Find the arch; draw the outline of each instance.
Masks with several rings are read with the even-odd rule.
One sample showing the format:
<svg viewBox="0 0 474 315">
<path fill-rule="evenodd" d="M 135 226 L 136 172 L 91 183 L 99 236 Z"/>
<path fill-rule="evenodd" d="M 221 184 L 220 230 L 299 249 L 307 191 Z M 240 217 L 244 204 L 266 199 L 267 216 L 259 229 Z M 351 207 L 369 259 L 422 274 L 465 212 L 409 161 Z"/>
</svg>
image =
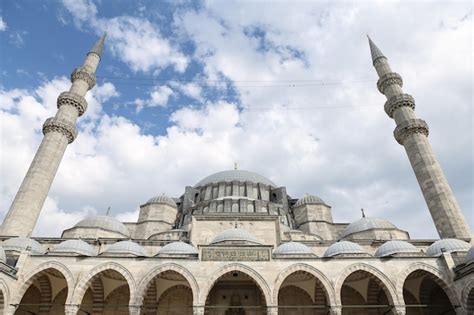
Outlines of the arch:
<svg viewBox="0 0 474 315">
<path fill-rule="evenodd" d="M 433 280 L 444 290 L 450 301 L 452 305 L 460 305 L 459 301 L 455 293 L 451 290 L 447 284 L 449 281 L 447 277 L 437 268 L 422 262 L 417 262 L 410 265 L 406 268 L 397 275 L 396 292 L 399 301 L 404 303 L 403 294 L 403 290 L 405 282 L 409 275 L 415 271 L 420 270 L 425 271 L 434 276 Z"/>
<path fill-rule="evenodd" d="M 307 264 L 302 263 L 298 263 L 288 267 L 278 274 L 274 282 L 274 287 L 272 297 L 273 298 L 272 303 L 277 306 L 278 302 L 278 294 L 281 286 L 285 279 L 289 276 L 295 272 L 300 271 L 304 271 L 312 275 L 323 284 L 323 287 L 325 291 L 328 303 L 331 305 L 335 305 L 336 304 L 334 287 L 329 280 L 322 272 L 315 268 Z"/>
<path fill-rule="evenodd" d="M 50 261 L 39 265 L 29 272 L 23 279 L 28 279 L 22 283 L 18 289 L 16 295 L 12 299 L 11 304 L 19 304 L 23 296 L 27 290 L 32 284 L 37 277 L 42 275 L 40 274 L 47 269 L 53 269 L 61 273 L 65 279 L 67 284 L 68 290 L 67 299 L 71 298 L 72 296 L 75 281 L 72 272 L 63 264 L 59 262 L 55 261 Z"/>
<path fill-rule="evenodd" d="M 7 308 L 7 307 L 9 304 L 10 293 L 8 287 L 3 279 L 0 279 L 0 291 L 2 294 L 2 298 L 3 298 L 0 302 L 0 311 L 3 311 L 1 313 L 3 313 Z"/>
<path fill-rule="evenodd" d="M 109 262 L 95 267 L 84 277 L 80 280 L 76 286 L 70 301 L 69 299 L 67 303 L 68 304 L 80 305 L 83 297 L 90 285 L 94 277 L 104 271 L 109 270 L 113 270 L 117 272 L 123 276 L 127 283 L 129 287 L 130 291 L 130 299 L 129 303 L 133 302 L 132 298 L 136 295 L 136 284 L 134 279 L 132 275 L 126 268 L 121 265 L 113 262 Z"/>
<path fill-rule="evenodd" d="M 251 268 L 243 264 L 239 263 L 233 263 L 224 266 L 218 269 L 211 273 L 212 277 L 207 281 L 205 286 L 202 289 L 199 296 L 199 304 L 205 304 L 206 299 L 212 288 L 216 282 L 221 277 L 226 274 L 234 271 L 238 271 L 243 273 L 250 277 L 255 282 L 262 292 L 264 296 L 265 300 L 267 306 L 271 305 L 272 301 L 270 292 L 270 288 L 265 280 L 258 272 Z"/>
<path fill-rule="evenodd" d="M 473 279 L 466 285 L 462 293 L 462 305 L 465 309 L 467 311 L 473 311 L 473 310 L 467 308 L 470 307 L 474 307 L 474 305 L 469 305 L 470 296 L 472 297 L 474 290 L 474 279 Z"/>
<path fill-rule="evenodd" d="M 152 280 L 161 273 L 168 271 L 174 271 L 181 275 L 186 279 L 190 286 L 192 291 L 193 299 L 193 304 L 197 304 L 199 297 L 199 288 L 198 284 L 196 280 L 190 271 L 183 267 L 177 264 L 173 263 L 168 263 L 157 267 L 153 269 L 147 274 L 143 277 L 138 286 L 133 302 L 134 304 L 141 305 L 148 288 Z"/>
<path fill-rule="evenodd" d="M 370 274 L 380 281 L 383 286 L 386 290 L 386 294 L 390 304 L 393 305 L 399 305 L 399 298 L 396 291 L 395 286 L 389 278 L 383 273 L 378 269 L 374 267 L 364 263 L 355 263 L 345 268 L 339 277 L 336 282 L 335 288 L 335 292 L 339 292 L 336 295 L 336 305 L 342 305 L 341 293 L 342 287 L 344 283 L 346 278 L 353 273 L 359 271 L 364 271 Z"/>
</svg>

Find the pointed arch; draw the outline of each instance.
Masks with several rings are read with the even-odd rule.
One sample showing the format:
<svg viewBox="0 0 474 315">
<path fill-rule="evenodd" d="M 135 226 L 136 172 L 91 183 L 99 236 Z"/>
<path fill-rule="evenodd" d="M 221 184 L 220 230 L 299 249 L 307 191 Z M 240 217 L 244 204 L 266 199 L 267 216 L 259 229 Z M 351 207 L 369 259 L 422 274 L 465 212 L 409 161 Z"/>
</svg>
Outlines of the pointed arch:
<svg viewBox="0 0 474 315">
<path fill-rule="evenodd" d="M 173 271 L 181 275 L 186 279 L 190 286 L 192 291 L 193 301 L 194 305 L 198 302 L 199 294 L 199 287 L 197 282 L 195 278 L 189 270 L 177 264 L 173 263 L 167 263 L 153 269 L 144 276 L 140 282 L 133 300 L 134 304 L 142 305 L 147 290 L 150 285 L 152 280 L 157 276 L 162 273 L 166 271 Z"/>
<path fill-rule="evenodd" d="M 342 305 L 341 293 L 342 287 L 347 277 L 353 273 L 359 271 L 364 271 L 372 275 L 378 281 L 383 285 L 382 287 L 386 292 L 387 297 L 391 305 L 400 305 L 399 300 L 395 286 L 391 280 L 382 272 L 378 269 L 374 267 L 364 263 L 355 263 L 345 268 L 337 280 L 335 285 L 336 299 L 336 305 Z"/>
<path fill-rule="evenodd" d="M 464 289 L 462 293 L 462 305 L 465 309 L 467 311 L 473 311 L 473 309 L 469 309 L 469 307 L 474 307 L 474 302 L 472 299 L 473 293 L 471 292 L 474 292 L 474 279 L 471 279 L 467 284 Z M 471 305 L 470 303 L 471 301 Z"/>
<path fill-rule="evenodd" d="M 2 294 L 2 298 L 3 298 L 0 302 L 0 313 L 3 314 L 6 310 L 9 303 L 10 294 L 9 289 L 6 283 L 3 279 L 0 279 L 0 291 Z"/>
<path fill-rule="evenodd" d="M 272 304 L 272 299 L 269 286 L 266 281 L 258 272 L 251 268 L 243 264 L 239 263 L 231 263 L 220 268 L 211 273 L 212 277 L 206 281 L 205 285 L 202 289 L 199 296 L 199 304 L 204 305 L 207 297 L 215 283 L 217 282 L 219 278 L 228 273 L 236 271 L 241 272 L 245 274 L 251 278 L 255 282 L 262 292 L 264 296 L 265 300 L 267 306 Z"/>
<path fill-rule="evenodd" d="M 95 267 L 91 270 L 82 278 L 78 282 L 76 286 L 70 301 L 68 299 L 68 304 L 80 305 L 83 297 L 92 282 L 94 277 L 104 271 L 108 270 L 112 270 L 117 272 L 123 276 L 129 287 L 130 293 L 130 299 L 129 303 L 133 302 L 132 297 L 136 295 L 136 283 L 134 278 L 128 269 L 117 263 L 113 262 L 108 262 Z"/>
<path fill-rule="evenodd" d="M 336 301 L 334 288 L 330 281 L 322 272 L 315 268 L 307 264 L 303 263 L 298 263 L 288 267 L 279 273 L 275 279 L 273 288 L 272 301 L 274 305 L 278 305 L 278 296 L 280 288 L 286 278 L 295 272 L 299 271 L 303 271 L 308 273 L 312 275 L 322 284 L 326 294 L 327 300 L 330 305 L 335 305 Z"/>
</svg>

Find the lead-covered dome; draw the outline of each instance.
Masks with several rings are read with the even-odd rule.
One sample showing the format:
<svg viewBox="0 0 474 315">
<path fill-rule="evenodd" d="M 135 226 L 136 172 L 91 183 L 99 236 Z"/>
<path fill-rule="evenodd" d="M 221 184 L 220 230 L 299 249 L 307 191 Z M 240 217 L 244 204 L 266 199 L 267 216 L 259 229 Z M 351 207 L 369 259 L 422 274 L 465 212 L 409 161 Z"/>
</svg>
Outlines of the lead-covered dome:
<svg viewBox="0 0 474 315">
<path fill-rule="evenodd" d="M 468 251 L 470 248 L 470 244 L 464 241 L 457 239 L 447 238 L 445 239 L 441 239 L 435 242 L 427 248 L 426 253 L 429 256 L 436 257 L 440 256 L 443 252 L 447 252 Z"/>
<path fill-rule="evenodd" d="M 224 171 L 216 173 L 206 177 L 197 183 L 194 187 L 198 187 L 203 186 L 214 183 L 223 182 L 233 182 L 231 181 L 245 182 L 260 183 L 274 187 L 277 187 L 272 181 L 265 177 L 256 173 L 248 171 L 242 170 L 227 170 L 229 171 Z"/>
<path fill-rule="evenodd" d="M 54 253 L 62 253 L 75 254 L 85 256 L 94 256 L 98 253 L 97 252 L 92 246 L 85 242 L 81 240 L 66 240 L 52 247 L 54 248 L 49 252 Z"/>
<path fill-rule="evenodd" d="M 13 238 L 5 240 L 2 245 L 4 249 L 4 250 L 9 251 L 8 250 L 20 252 L 27 249 L 28 248 L 30 248 L 30 252 L 33 254 L 40 255 L 44 254 L 45 252 L 42 245 L 36 241 L 30 238 L 22 237 L 15 237 L 17 238 Z"/>
<path fill-rule="evenodd" d="M 247 231 L 242 229 L 236 228 L 232 229 L 226 230 L 217 234 L 210 244 L 215 244 L 225 242 L 248 242 L 257 244 L 261 244 L 260 243 L 254 235 Z"/>
<path fill-rule="evenodd" d="M 158 255 L 163 255 L 161 254 L 170 255 L 197 255 L 198 253 L 197 249 L 193 246 L 187 243 L 185 243 L 181 241 L 178 241 L 167 244 L 159 250 Z"/>
<path fill-rule="evenodd" d="M 405 241 L 395 240 L 391 240 L 393 241 L 387 241 L 376 250 L 375 255 L 377 257 L 384 257 L 391 256 L 395 254 L 404 253 L 419 253 L 421 249 L 419 249 L 413 245 Z"/>
<path fill-rule="evenodd" d="M 356 243 L 348 241 L 340 241 L 335 243 L 328 247 L 324 254 L 324 257 L 331 257 L 343 254 L 364 254 L 368 253 L 364 250 L 365 249 Z"/>
<path fill-rule="evenodd" d="M 325 204 L 325 203 L 320 197 L 308 194 L 298 200 L 295 205 L 295 207 L 296 207 L 308 204 Z"/>
<path fill-rule="evenodd" d="M 364 217 L 348 225 L 342 232 L 341 236 L 344 237 L 359 232 L 375 229 L 398 229 L 396 226 L 387 220 L 379 218 L 371 217 Z"/>
<path fill-rule="evenodd" d="M 284 243 L 280 245 L 275 249 L 273 253 L 276 255 L 304 255 L 313 254 L 312 250 L 307 246 L 306 245 L 299 242 L 289 241 L 291 242 Z"/>
<path fill-rule="evenodd" d="M 166 204 L 176 208 L 177 206 L 176 202 L 171 198 L 163 194 L 163 195 L 156 196 L 149 199 L 146 203 L 147 204 Z"/>
<path fill-rule="evenodd" d="M 77 228 L 96 228 L 121 234 L 125 236 L 129 236 L 130 232 L 123 223 L 119 221 L 112 217 L 108 216 L 99 215 L 95 216 L 88 217 L 84 219 L 77 223 L 74 227 Z"/>
<path fill-rule="evenodd" d="M 125 255 L 142 256 L 140 257 L 146 256 L 146 253 L 144 248 L 140 245 L 132 241 L 128 240 L 124 241 L 120 241 L 113 244 L 108 247 L 103 253 L 117 255 Z"/>
</svg>

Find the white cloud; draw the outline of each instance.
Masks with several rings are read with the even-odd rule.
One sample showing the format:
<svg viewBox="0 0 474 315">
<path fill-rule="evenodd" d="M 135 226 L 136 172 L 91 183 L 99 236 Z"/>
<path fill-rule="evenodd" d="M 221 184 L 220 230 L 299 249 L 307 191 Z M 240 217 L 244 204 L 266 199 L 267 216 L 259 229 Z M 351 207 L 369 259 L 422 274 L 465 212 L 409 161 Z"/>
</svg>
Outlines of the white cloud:
<svg viewBox="0 0 474 315">
<path fill-rule="evenodd" d="M 4 21 L 2 16 L 0 16 L 0 32 L 2 32 L 6 30 L 7 29 L 7 25 L 5 21 Z"/>
<path fill-rule="evenodd" d="M 136 99 L 134 102 L 137 107 L 137 112 L 143 110 L 143 107 L 154 107 L 158 106 L 165 107 L 167 104 L 169 99 L 173 94 L 173 90 L 164 84 L 163 86 L 156 86 L 150 91 L 149 98 L 144 100 L 145 99 Z"/>
</svg>

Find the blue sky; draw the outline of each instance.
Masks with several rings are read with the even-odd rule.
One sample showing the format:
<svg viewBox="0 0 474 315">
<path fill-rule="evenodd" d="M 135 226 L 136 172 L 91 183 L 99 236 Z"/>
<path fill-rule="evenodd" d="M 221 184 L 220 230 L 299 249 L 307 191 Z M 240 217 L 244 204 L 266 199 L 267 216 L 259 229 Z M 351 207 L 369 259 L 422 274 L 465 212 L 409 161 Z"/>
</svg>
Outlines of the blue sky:
<svg viewBox="0 0 474 315">
<path fill-rule="evenodd" d="M 393 69 L 404 77 L 404 90 L 417 100 L 416 114 L 430 125 L 430 140 L 458 200 L 473 228 L 473 153 L 472 3 L 468 1 L 438 2 L 375 1 L 367 2 L 277 1 L 110 1 L 103 0 L 5 1 L 0 6 L 0 122 L 1 155 L 0 219 L 5 215 L 41 139 L 41 126 L 46 118 L 54 115 L 56 95 L 69 88 L 68 78 L 72 70 L 81 64 L 87 52 L 104 31 L 108 32 L 106 48 L 97 72 L 98 84 L 88 95 L 89 109 L 79 121 L 80 136 L 68 148 L 42 212 L 35 235 L 58 234 L 88 214 L 102 214 L 111 205 L 113 215 L 122 220 L 136 220 L 138 206 L 152 196 L 163 193 L 178 198 L 186 185 L 192 185 L 211 173 L 232 168 L 236 161 L 241 168 L 257 172 L 286 188 L 294 199 L 309 193 L 317 195 L 333 207 L 333 214 L 337 222 L 352 222 L 360 217 L 360 207 L 369 215 L 386 218 L 415 237 L 424 238 L 436 237 L 435 230 L 405 153 L 392 137 L 394 123 L 383 111 L 384 97 L 376 89 L 377 77 L 371 63 L 366 34 L 370 34 L 389 59 Z"/>
</svg>

